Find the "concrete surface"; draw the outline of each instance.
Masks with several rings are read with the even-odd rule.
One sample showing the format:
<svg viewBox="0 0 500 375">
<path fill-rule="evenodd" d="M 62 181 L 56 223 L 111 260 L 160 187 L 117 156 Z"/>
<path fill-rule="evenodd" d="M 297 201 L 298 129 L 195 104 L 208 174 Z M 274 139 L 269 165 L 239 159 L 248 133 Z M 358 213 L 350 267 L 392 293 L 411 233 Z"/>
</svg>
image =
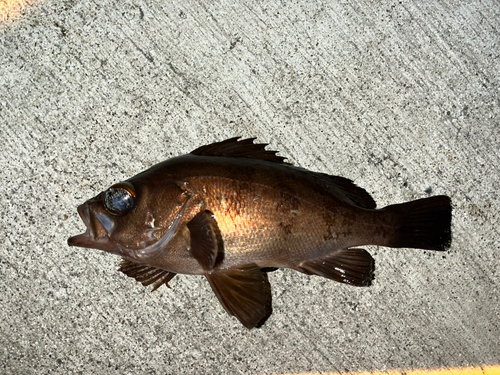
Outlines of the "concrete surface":
<svg viewBox="0 0 500 375">
<path fill-rule="evenodd" d="M 0 374 L 170 374 L 193 373 L 260 374 L 376 370 L 498 364 L 500 360 L 499 290 L 500 286 L 500 198 L 500 2 L 491 1 L 389 1 L 375 2 L 175 1 L 48 0 L 32 3 L 18 18 L 0 25 L 0 189 Z M 453 245 L 448 253 L 369 247 L 377 263 L 376 281 L 371 288 L 356 288 L 286 270 L 270 274 L 275 312 L 263 328 L 249 331 L 225 313 L 203 277 L 178 276 L 171 282 L 173 290 L 164 288 L 154 293 L 118 272 L 118 256 L 67 246 L 67 238 L 84 230 L 75 207 L 109 186 L 173 155 L 186 153 L 201 145 L 237 135 L 259 138 L 298 166 L 351 178 L 371 193 L 380 206 L 435 194 L 450 194 L 454 204 Z"/>
</svg>

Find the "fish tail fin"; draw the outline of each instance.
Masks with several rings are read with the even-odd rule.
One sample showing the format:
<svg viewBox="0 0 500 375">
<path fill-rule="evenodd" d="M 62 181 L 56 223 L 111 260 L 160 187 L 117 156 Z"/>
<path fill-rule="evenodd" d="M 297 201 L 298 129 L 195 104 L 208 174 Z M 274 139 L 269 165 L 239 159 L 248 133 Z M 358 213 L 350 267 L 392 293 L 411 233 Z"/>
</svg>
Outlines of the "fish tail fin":
<svg viewBox="0 0 500 375">
<path fill-rule="evenodd" d="M 446 196 L 435 196 L 405 203 L 387 206 L 381 210 L 392 216 L 391 221 L 396 223 L 397 229 L 394 234 L 384 245 L 390 247 L 398 247 L 417 248 L 431 250 L 445 251 L 451 246 L 451 224 L 452 212 L 451 199 Z"/>
</svg>

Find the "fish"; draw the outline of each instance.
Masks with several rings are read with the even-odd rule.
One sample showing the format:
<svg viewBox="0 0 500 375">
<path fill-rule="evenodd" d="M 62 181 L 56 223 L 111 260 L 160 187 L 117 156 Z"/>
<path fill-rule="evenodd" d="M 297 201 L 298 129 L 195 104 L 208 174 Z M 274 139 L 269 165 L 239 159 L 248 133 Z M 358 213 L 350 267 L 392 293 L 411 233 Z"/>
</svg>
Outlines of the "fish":
<svg viewBox="0 0 500 375">
<path fill-rule="evenodd" d="M 311 171 L 292 165 L 274 151 L 266 150 L 267 143 L 254 143 L 256 138 L 241 139 L 236 137 L 200 147 L 188 154 L 168 159 L 126 180 L 115 184 L 79 206 L 77 210 L 87 230 L 68 239 L 68 245 L 101 250 L 122 257 L 119 271 L 156 290 L 178 274 L 204 275 L 219 301 L 228 314 L 234 316 L 248 329 L 261 327 L 272 314 L 272 293 L 267 273 L 284 268 L 289 268 L 307 275 L 315 275 L 353 286 L 369 286 L 374 279 L 375 261 L 362 245 L 446 251 L 451 247 L 452 200 L 444 194 L 379 208 L 369 193 L 347 178 Z"/>
</svg>

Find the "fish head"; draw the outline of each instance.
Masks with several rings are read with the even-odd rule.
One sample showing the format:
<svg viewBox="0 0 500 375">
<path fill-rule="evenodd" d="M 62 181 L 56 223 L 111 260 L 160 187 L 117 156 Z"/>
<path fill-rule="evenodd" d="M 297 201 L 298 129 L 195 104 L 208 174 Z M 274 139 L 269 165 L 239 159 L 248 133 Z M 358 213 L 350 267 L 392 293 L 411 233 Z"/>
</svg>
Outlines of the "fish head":
<svg viewBox="0 0 500 375">
<path fill-rule="evenodd" d="M 155 255 L 159 249 L 158 242 L 167 243 L 174 236 L 178 229 L 189 200 L 189 194 L 183 189 L 181 184 L 171 179 L 162 179 L 157 182 L 153 179 L 134 178 L 114 185 L 79 206 L 77 210 L 86 227 L 85 233 L 68 238 L 68 245 L 96 249 L 116 254 L 132 260 L 144 260 Z"/>
</svg>

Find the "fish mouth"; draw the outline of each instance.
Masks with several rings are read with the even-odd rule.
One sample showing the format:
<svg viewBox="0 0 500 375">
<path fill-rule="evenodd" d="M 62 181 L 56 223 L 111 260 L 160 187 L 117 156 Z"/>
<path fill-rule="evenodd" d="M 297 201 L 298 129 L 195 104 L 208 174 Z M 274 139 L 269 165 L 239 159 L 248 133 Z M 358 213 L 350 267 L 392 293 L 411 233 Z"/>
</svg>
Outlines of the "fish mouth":
<svg viewBox="0 0 500 375">
<path fill-rule="evenodd" d="M 86 231 L 84 233 L 74 236 L 70 237 L 68 240 L 68 245 L 73 246 L 90 248 L 107 251 L 111 251 L 116 250 L 117 246 L 107 235 L 96 238 L 95 232 L 92 229 L 90 214 L 90 209 L 89 204 L 85 203 L 77 207 L 78 213 L 84 223 L 86 227 Z"/>
</svg>

